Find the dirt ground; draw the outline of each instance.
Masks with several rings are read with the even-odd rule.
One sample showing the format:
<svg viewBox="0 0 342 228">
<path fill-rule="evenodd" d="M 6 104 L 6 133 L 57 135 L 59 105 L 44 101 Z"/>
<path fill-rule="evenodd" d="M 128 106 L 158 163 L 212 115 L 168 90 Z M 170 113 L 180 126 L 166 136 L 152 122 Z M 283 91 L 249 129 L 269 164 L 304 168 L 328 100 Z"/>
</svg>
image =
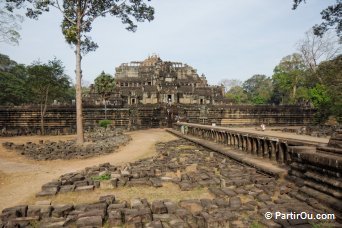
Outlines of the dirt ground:
<svg viewBox="0 0 342 228">
<path fill-rule="evenodd" d="M 83 169 L 87 167 L 107 162 L 117 165 L 119 165 L 155 155 L 155 149 L 154 145 L 158 142 L 166 142 L 176 139 L 176 137 L 162 129 L 151 129 L 131 132 L 127 133 L 133 138 L 127 145 L 119 148 L 117 152 L 111 154 L 80 160 L 66 160 L 44 161 L 38 161 L 30 160 L 23 156 L 18 155 L 15 151 L 9 151 L 2 147 L 3 142 L 25 143 L 26 141 L 37 142 L 41 139 L 53 141 L 73 139 L 75 136 L 43 136 L 20 137 L 0 138 L 0 211 L 4 208 L 21 204 L 31 200 L 37 192 L 39 192 L 42 185 L 58 177 L 63 174 Z"/>
</svg>

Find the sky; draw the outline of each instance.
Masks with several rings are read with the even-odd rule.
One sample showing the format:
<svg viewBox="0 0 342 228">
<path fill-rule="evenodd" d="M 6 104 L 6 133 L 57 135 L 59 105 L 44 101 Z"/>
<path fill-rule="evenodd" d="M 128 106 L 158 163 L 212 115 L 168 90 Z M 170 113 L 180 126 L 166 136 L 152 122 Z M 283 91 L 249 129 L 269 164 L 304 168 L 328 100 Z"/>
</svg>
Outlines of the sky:
<svg viewBox="0 0 342 228">
<path fill-rule="evenodd" d="M 292 10 L 292 0 L 171 0 L 152 0 L 151 4 L 155 9 L 155 19 L 151 22 L 138 23 L 138 30 L 134 33 L 127 31 L 118 18 L 109 16 L 95 20 L 92 31 L 88 34 L 100 46 L 97 50 L 86 55 L 82 58 L 83 79 L 85 83 L 93 83 L 94 79 L 103 71 L 114 75 L 116 67 L 123 63 L 134 61 L 142 61 L 152 54 L 157 54 L 163 61 L 172 61 L 185 63 L 195 68 L 199 75 L 204 74 L 211 85 L 215 85 L 224 79 L 237 79 L 244 81 L 256 74 L 264 74 L 271 77 L 274 68 L 282 58 L 296 52 L 296 44 L 313 25 L 318 24 L 322 21 L 320 13 L 324 8 L 335 3 L 335 0 L 310 0 L 305 4 L 300 5 L 296 10 Z M 26 18 L 22 24 L 21 39 L 18 46 L 0 43 L 0 53 L 7 55 L 18 63 L 22 63 L 28 65 L 37 60 L 47 62 L 55 57 L 64 63 L 67 74 L 74 80 L 75 76 L 75 58 L 74 49 L 66 43 L 60 28 L 62 16 L 58 11 L 53 10 L 44 14 L 36 20 Z"/>
</svg>

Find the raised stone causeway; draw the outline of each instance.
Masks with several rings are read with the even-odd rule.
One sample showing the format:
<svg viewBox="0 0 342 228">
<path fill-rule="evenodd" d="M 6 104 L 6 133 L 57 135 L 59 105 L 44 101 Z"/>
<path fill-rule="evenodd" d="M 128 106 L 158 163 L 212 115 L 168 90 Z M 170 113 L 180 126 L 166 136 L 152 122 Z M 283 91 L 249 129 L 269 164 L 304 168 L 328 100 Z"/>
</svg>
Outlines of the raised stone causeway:
<svg viewBox="0 0 342 228">
<path fill-rule="evenodd" d="M 44 227 L 160 227 L 258 227 L 262 225 L 268 227 L 311 227 L 311 223 L 319 223 L 323 221 L 314 221 L 306 219 L 277 219 L 265 220 L 265 212 L 299 213 L 304 212 L 315 214 L 334 213 L 331 209 L 324 207 L 316 199 L 299 194 L 298 188 L 294 183 L 272 177 L 258 172 L 257 169 L 245 166 L 212 151 L 185 140 L 177 140 L 170 142 L 157 144 L 157 155 L 153 158 L 146 159 L 131 163 L 123 167 L 117 167 L 108 163 L 88 168 L 82 171 L 63 175 L 57 180 L 52 181 L 42 186 L 42 192 L 38 194 L 38 200 L 44 199 L 46 201 L 39 201 L 34 205 L 25 205 L 8 208 L 2 210 L 0 227 L 25 227 L 29 226 Z M 182 191 L 191 191 L 195 188 L 204 188 L 210 191 L 212 197 L 197 199 L 185 199 L 178 201 L 160 199 L 150 202 L 138 195 L 126 201 L 114 198 L 116 188 L 135 186 L 153 186 L 157 188 L 163 187 L 164 182 L 171 182 L 177 184 Z M 101 196 L 97 202 L 76 205 L 68 204 L 63 205 L 51 203 L 54 199 L 53 195 L 71 191 L 77 191 L 81 194 L 87 194 L 83 191 L 92 191 L 99 186 L 99 195 L 101 195 L 101 188 L 106 188 L 106 195 Z M 322 223 L 334 227 L 339 227 L 337 214 L 334 220 L 326 220 Z M 108 188 L 113 190 L 113 195 L 108 195 Z M 41 194 L 45 191 L 52 194 Z"/>
<path fill-rule="evenodd" d="M 28 142 L 25 144 L 15 144 L 11 142 L 7 142 L 3 143 L 4 147 L 10 150 L 16 151 L 17 153 L 25 156 L 32 159 L 37 160 L 45 160 L 68 159 L 80 159 L 111 153 L 116 150 L 119 146 L 127 144 L 131 139 L 131 137 L 125 134 L 124 135 L 121 129 L 112 131 L 99 128 L 91 132 L 85 133 L 85 139 L 87 143 L 83 146 L 77 145 L 75 140 L 53 142 L 51 141 L 44 141 L 42 140 L 38 143 Z"/>
</svg>

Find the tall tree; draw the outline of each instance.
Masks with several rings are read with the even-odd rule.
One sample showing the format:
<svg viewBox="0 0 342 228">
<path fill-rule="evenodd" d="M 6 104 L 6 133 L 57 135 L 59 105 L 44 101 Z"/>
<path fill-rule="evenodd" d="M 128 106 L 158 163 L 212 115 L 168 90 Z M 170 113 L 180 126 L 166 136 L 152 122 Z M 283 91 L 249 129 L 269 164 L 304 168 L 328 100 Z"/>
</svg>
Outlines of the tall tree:
<svg viewBox="0 0 342 228">
<path fill-rule="evenodd" d="M 28 67 L 28 75 L 27 85 L 30 90 L 30 97 L 32 97 L 32 102 L 38 104 L 40 107 L 41 134 L 44 135 L 45 133 L 44 119 L 46 114 L 47 109 L 47 105 L 51 103 L 55 99 L 63 98 L 67 92 L 70 87 L 70 82 L 68 77 L 64 73 L 64 68 L 60 60 L 54 59 L 47 64 L 35 63 L 29 66 Z"/>
<path fill-rule="evenodd" d="M 342 42 L 342 16 L 341 18 L 342 12 L 342 0 L 336 0 L 336 4 L 329 6 L 320 13 L 322 17 L 323 21 L 322 23 L 313 27 L 314 33 L 314 34 L 318 36 L 322 36 L 325 33 L 330 29 L 334 28 L 338 37 L 339 37 L 341 42 Z M 301 3 L 306 2 L 306 0 L 293 0 L 293 8 L 291 9 L 295 10 Z"/>
<path fill-rule="evenodd" d="M 150 21 L 154 19 L 154 8 L 146 4 L 144 0 L 103 0 L 99 1 L 79 0 L 70 1 L 68 0 L 15 0 L 7 0 L 8 3 L 14 3 L 17 8 L 25 6 L 27 9 L 27 16 L 35 19 L 44 12 L 48 12 L 51 7 L 58 9 L 63 14 L 62 31 L 67 42 L 75 46 L 76 62 L 76 111 L 77 133 L 77 143 L 81 144 L 84 142 L 82 106 L 82 93 L 81 80 L 82 76 L 81 65 L 81 55 L 94 50 L 98 47 L 97 44 L 92 41 L 91 38 L 85 35 L 91 31 L 94 20 L 99 17 L 104 17 L 109 14 L 120 19 L 122 23 L 127 25 L 126 29 L 130 31 L 136 31 L 137 27 L 134 21 L 141 22 L 146 20 Z M 7 7 L 10 11 L 14 9 L 13 5 L 8 4 Z"/>
<path fill-rule="evenodd" d="M 27 92 L 25 84 L 27 76 L 26 68 L 24 65 L 18 64 L 14 61 L 9 58 L 8 56 L 0 54 L 0 105 L 19 105 L 27 101 L 27 97 L 26 92 Z"/>
<path fill-rule="evenodd" d="M 321 36 L 322 37 L 315 36 L 312 29 L 305 33 L 305 38 L 301 40 L 297 43 L 297 48 L 303 58 L 303 62 L 310 71 L 315 72 L 320 62 L 330 60 L 334 58 L 341 53 L 342 49 L 341 45 L 332 33 L 328 32 Z M 319 77 L 318 79 L 322 84 L 322 78 Z"/>
<path fill-rule="evenodd" d="M 317 107 L 322 119 L 323 120 L 330 115 L 335 116 L 340 124 L 342 121 L 342 54 L 334 59 L 329 61 L 325 61 L 320 63 L 315 73 L 321 75 L 316 77 L 322 77 L 323 80 L 322 83 L 317 83 L 310 92 L 311 97 L 315 106 Z"/>
<path fill-rule="evenodd" d="M 260 75 L 256 74 L 258 75 L 254 75 L 250 78 L 244 82 L 242 86 L 245 91 L 247 94 L 249 100 L 254 104 L 263 104 L 268 103 L 271 97 L 272 91 L 272 82 L 270 78 L 265 75 Z"/>
<path fill-rule="evenodd" d="M 284 57 L 276 67 L 275 67 L 273 76 L 272 77 L 272 81 L 274 90 L 281 98 L 281 103 L 295 103 L 296 101 L 297 90 L 299 86 L 301 86 L 304 80 L 304 75 L 305 67 L 304 62 L 300 54 L 294 52 L 294 54 Z"/>
<path fill-rule="evenodd" d="M 107 119 L 107 102 L 115 87 L 115 81 L 113 76 L 104 72 L 102 72 L 95 80 L 95 87 L 96 91 L 101 97 L 103 101 L 105 108 L 105 119 Z"/>
<path fill-rule="evenodd" d="M 248 100 L 247 94 L 246 93 L 242 87 L 243 86 L 233 86 L 235 87 L 231 87 L 227 93 L 225 95 L 226 98 L 230 99 L 233 103 L 237 104 L 246 103 Z"/>
</svg>

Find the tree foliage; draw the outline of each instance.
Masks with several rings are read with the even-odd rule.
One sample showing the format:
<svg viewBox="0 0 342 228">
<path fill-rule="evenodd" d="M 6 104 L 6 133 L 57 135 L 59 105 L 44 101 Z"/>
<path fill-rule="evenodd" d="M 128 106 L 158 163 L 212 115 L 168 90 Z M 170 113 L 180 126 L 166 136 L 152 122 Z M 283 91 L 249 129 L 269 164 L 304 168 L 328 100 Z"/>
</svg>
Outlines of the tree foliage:
<svg viewBox="0 0 342 228">
<path fill-rule="evenodd" d="M 115 87 L 115 82 L 114 77 L 109 74 L 107 74 L 104 72 L 102 72 L 95 80 L 95 86 L 96 92 L 100 95 L 103 100 L 105 107 L 105 119 L 107 119 L 107 101 L 111 94 L 112 94 L 113 90 Z"/>
<path fill-rule="evenodd" d="M 272 92 L 272 80 L 268 77 L 265 75 L 258 75 L 258 74 L 253 76 L 244 82 L 242 86 L 244 90 L 247 94 L 249 100 L 254 104 L 266 104 L 270 100 Z"/>
<path fill-rule="evenodd" d="M 18 64 L 14 61 L 9 58 L 8 56 L 0 54 L 0 105 L 18 105 L 27 102 L 28 100 L 26 85 L 27 77 L 26 70 L 25 66 Z"/>
<path fill-rule="evenodd" d="M 323 36 L 323 34 L 327 32 L 330 29 L 335 29 L 337 35 L 340 39 L 341 43 L 342 41 L 342 16 L 341 18 L 342 12 L 342 0 L 336 0 L 336 4 L 327 7 L 326 9 L 322 10 L 320 14 L 321 14 L 323 22 L 321 24 L 313 26 L 314 34 L 318 36 Z M 293 0 L 293 8 L 294 10 L 302 3 L 307 1 L 305 0 Z"/>
<path fill-rule="evenodd" d="M 44 134 L 44 119 L 46 112 L 48 104 L 52 103 L 53 100 L 58 99 L 63 100 L 67 92 L 70 87 L 70 81 L 67 75 L 64 74 L 64 68 L 60 60 L 55 59 L 48 62 L 48 64 L 44 64 L 37 62 L 29 66 L 27 70 L 28 72 L 28 76 L 27 85 L 29 89 L 30 97 L 33 97 L 32 102 L 37 104 L 40 106 L 41 124 L 41 134 Z"/>
<path fill-rule="evenodd" d="M 248 97 L 246 93 L 242 87 L 243 86 L 233 86 L 235 87 L 231 87 L 227 93 L 225 94 L 226 98 L 227 98 L 232 101 L 232 103 L 238 104 L 247 103 L 248 101 Z"/>
<path fill-rule="evenodd" d="M 294 53 L 294 54 L 284 57 L 276 67 L 275 66 L 274 73 L 272 79 L 274 93 L 272 99 L 274 103 L 291 104 L 297 103 L 298 99 L 297 95 L 297 91 L 300 86 L 302 86 L 305 79 L 304 77 L 305 67 L 304 62 L 300 54 Z"/>
<path fill-rule="evenodd" d="M 123 24 L 127 25 L 126 29 L 134 32 L 137 28 L 135 22 L 142 22 L 146 20 L 150 21 L 154 19 L 154 8 L 146 4 L 144 0 L 103 0 L 99 1 L 77 0 L 73 1 L 65 0 L 7 0 L 7 9 L 12 12 L 14 8 L 21 8 L 25 6 L 27 10 L 26 15 L 30 18 L 36 19 L 44 12 L 48 12 L 51 8 L 55 8 L 61 12 L 63 16 L 63 20 L 61 24 L 63 34 L 68 43 L 75 46 L 76 60 L 76 111 L 77 143 L 81 144 L 84 142 L 82 104 L 82 89 L 81 80 L 82 76 L 81 63 L 81 52 L 86 53 L 95 50 L 98 46 L 89 36 L 85 35 L 92 30 L 92 26 L 95 19 L 109 15 L 119 18 Z"/>
</svg>

